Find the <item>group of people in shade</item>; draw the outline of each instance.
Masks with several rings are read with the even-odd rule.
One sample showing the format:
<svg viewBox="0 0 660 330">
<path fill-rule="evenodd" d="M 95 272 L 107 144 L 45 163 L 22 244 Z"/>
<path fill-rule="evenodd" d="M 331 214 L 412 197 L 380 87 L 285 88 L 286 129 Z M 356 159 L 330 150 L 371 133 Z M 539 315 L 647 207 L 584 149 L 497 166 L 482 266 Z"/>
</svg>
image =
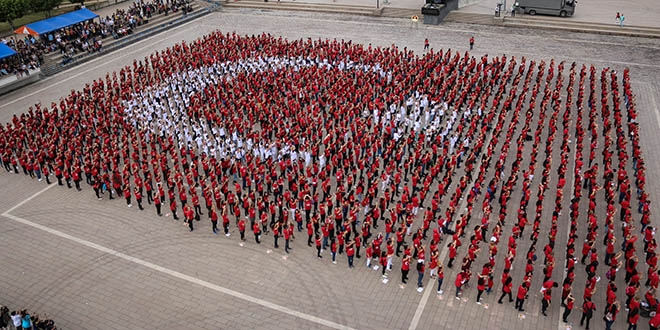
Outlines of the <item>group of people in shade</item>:
<svg viewBox="0 0 660 330">
<path fill-rule="evenodd" d="M 0 128 L 0 154 L 5 170 L 30 176 L 81 190 L 82 180 L 92 187 L 96 198 L 124 198 L 128 207 L 153 204 L 156 215 L 170 214 L 193 231 L 198 221 L 208 217 L 213 234 L 237 232 L 243 242 L 251 234 L 258 245 L 267 234 L 278 249 L 282 237 L 286 253 L 305 244 L 292 245 L 294 238 L 314 248 L 318 259 L 328 252 L 333 263 L 344 253 L 351 269 L 357 257 L 386 277 L 398 262 L 404 285 L 412 268 L 417 274 L 417 290 L 423 291 L 425 273 L 437 282 L 437 293 L 442 295 L 445 270 L 452 269 L 457 299 L 476 281 L 476 304 L 495 287 L 496 269 L 501 270 L 501 294 L 521 312 L 530 291 L 541 286 L 543 316 L 551 305 L 553 289 L 562 286 L 563 319 L 566 323 L 576 303 L 582 303 L 582 322 L 588 330 L 596 305 L 594 297 L 601 275 L 607 278 L 603 318 L 608 329 L 616 321 L 624 295 L 629 327 L 635 330 L 642 309 L 656 311 L 658 278 L 655 231 L 650 225 L 650 200 L 645 188 L 645 166 L 640 147 L 637 112 L 628 72 L 582 66 L 509 57 L 478 57 L 454 51 L 429 51 L 420 56 L 406 48 L 365 46 L 342 40 L 288 40 L 267 35 L 245 36 L 215 32 L 191 43 L 182 42 L 86 85 L 47 107 L 38 104 Z M 637 264 L 638 236 L 642 236 L 646 267 Z M 624 267 L 626 290 L 618 290 L 617 271 Z M 586 289 L 578 302 L 572 290 L 584 284 Z M 543 263 L 537 266 L 537 245 L 542 244 Z M 582 257 L 578 266 L 576 247 L 583 240 Z M 585 274 L 586 283 L 576 283 L 576 274 Z M 657 328 L 660 315 L 650 319 L 651 327 Z M 598 267 L 601 255 L 608 270 Z M 639 285 L 646 270 L 646 288 Z M 514 265 L 525 270 L 514 274 Z"/>
<path fill-rule="evenodd" d="M 58 330 L 53 320 L 43 318 L 38 315 L 33 315 L 26 310 L 27 309 L 10 311 L 8 307 L 4 306 L 0 306 L 0 329 L 5 330 L 9 329 L 32 330 Z"/>
<path fill-rule="evenodd" d="M 119 39 L 131 33 L 138 27 L 146 23 L 155 15 L 166 15 L 173 13 L 189 11 L 191 7 L 189 1 L 183 0 L 157 0 L 153 1 L 137 1 L 132 3 L 126 8 L 117 9 L 114 13 L 98 19 L 98 21 L 90 20 L 83 22 L 38 36 L 26 35 L 21 37 L 13 36 L 1 41 L 18 53 L 17 54 L 0 60 L 0 77 L 13 74 L 18 78 L 29 74 L 29 70 L 37 70 L 41 65 L 45 54 L 58 51 L 68 57 L 82 53 L 90 53 L 102 50 L 103 44 L 102 40 L 108 37 Z"/>
</svg>

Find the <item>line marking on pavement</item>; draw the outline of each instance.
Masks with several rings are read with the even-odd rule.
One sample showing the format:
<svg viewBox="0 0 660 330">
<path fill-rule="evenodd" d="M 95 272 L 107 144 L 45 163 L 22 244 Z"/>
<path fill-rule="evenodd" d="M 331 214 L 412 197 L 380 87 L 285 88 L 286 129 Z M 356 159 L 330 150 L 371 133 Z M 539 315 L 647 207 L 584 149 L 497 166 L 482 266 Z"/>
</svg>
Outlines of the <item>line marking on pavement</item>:
<svg viewBox="0 0 660 330">
<path fill-rule="evenodd" d="M 3 216 L 7 215 L 11 212 L 25 204 L 38 196 L 43 193 L 55 186 L 55 184 L 51 184 L 37 192 L 31 196 L 7 210 L 2 214 Z"/>
<path fill-rule="evenodd" d="M 416 310 L 412 320 L 408 329 L 410 330 L 414 330 L 416 329 L 423 312 L 426 305 L 431 292 L 434 288 L 433 281 L 429 281 L 429 282 L 419 303 Z M 439 260 L 443 260 L 440 258 L 439 256 Z"/>
<path fill-rule="evenodd" d="M 45 192 L 55 185 L 50 185 L 24 200 L 7 211 L 1 214 L 2 216 L 18 222 L 46 232 L 62 238 L 116 257 L 174 277 L 230 296 L 299 318 L 331 328 L 343 330 L 356 330 L 350 327 L 295 310 L 261 299 L 217 285 L 164 267 L 155 264 L 108 248 L 100 245 L 65 233 L 40 224 L 35 223 L 9 213 Z"/>
</svg>

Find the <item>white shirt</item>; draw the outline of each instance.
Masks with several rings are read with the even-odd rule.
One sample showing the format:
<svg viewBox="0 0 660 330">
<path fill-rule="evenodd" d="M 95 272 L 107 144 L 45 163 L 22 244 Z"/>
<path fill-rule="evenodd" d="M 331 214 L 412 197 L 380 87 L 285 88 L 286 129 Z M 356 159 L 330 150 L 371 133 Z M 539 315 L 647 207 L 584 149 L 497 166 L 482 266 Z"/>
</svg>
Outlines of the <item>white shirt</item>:
<svg viewBox="0 0 660 330">
<path fill-rule="evenodd" d="M 22 325 L 21 322 L 21 316 L 18 314 L 10 316 L 15 327 L 18 327 Z"/>
</svg>

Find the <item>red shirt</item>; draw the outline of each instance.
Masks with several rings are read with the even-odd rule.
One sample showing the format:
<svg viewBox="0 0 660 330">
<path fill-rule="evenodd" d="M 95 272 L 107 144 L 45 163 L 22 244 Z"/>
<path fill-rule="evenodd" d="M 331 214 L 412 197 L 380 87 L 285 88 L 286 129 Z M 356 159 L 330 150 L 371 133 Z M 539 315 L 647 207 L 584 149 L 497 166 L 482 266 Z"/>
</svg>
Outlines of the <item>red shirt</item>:
<svg viewBox="0 0 660 330">
<path fill-rule="evenodd" d="M 525 297 L 527 293 L 527 289 L 522 285 L 518 288 L 517 297 L 519 299 L 525 299 Z"/>
</svg>

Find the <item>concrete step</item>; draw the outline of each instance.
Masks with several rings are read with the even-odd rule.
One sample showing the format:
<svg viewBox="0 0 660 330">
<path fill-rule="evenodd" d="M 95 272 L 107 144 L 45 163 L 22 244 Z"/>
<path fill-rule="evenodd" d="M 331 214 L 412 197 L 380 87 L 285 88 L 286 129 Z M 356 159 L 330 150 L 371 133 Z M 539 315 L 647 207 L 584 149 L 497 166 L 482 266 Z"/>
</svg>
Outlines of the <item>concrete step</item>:
<svg viewBox="0 0 660 330">
<path fill-rule="evenodd" d="M 259 4 L 268 6 L 269 5 L 278 5 L 280 6 L 285 5 L 308 6 L 312 6 L 320 8 L 345 7 L 357 8 L 364 9 L 376 9 L 375 6 L 353 5 L 348 5 L 337 3 L 330 3 L 308 2 L 304 0 L 284 0 L 279 3 L 275 0 L 270 0 L 266 2 L 262 0 L 223 0 L 222 2 L 223 6 L 230 6 L 236 4 Z M 386 7 L 382 3 L 381 1 L 381 7 Z"/>
<path fill-rule="evenodd" d="M 591 22 L 575 21 L 571 18 L 537 17 L 525 15 L 524 16 L 508 17 L 505 18 L 505 25 L 509 22 L 515 22 L 521 24 L 530 24 L 567 27 L 583 27 L 593 29 L 599 29 L 621 31 L 625 31 L 655 33 L 660 33 L 660 28 L 639 26 L 627 25 L 621 27 L 613 22 L 611 24 L 595 22 Z"/>
<path fill-rule="evenodd" d="M 565 31 L 627 36 L 657 38 L 660 38 L 660 28 L 633 26 L 628 26 L 620 27 L 613 23 L 611 24 L 576 21 L 571 18 L 547 17 L 523 15 L 519 15 L 515 17 L 506 17 L 496 20 L 493 15 L 488 14 L 470 13 L 455 11 L 451 11 L 444 20 L 444 22 L 453 22 L 490 25 L 499 24 L 509 27 L 551 29 Z"/>
<path fill-rule="evenodd" d="M 138 33 L 145 30 L 173 20 L 180 17 L 182 15 L 178 12 L 174 14 L 171 13 L 167 15 L 161 14 L 152 15 L 152 16 L 148 23 L 138 26 L 133 32 L 133 34 Z M 125 38 L 130 37 L 129 35 L 122 38 L 116 39 L 109 37 L 102 39 L 104 49 L 111 46 L 115 43 L 120 42 Z M 63 55 L 58 51 L 45 55 L 50 58 L 53 63 L 61 63 L 63 59 Z M 193 12 L 197 10 L 200 6 L 195 3 L 192 3 L 193 8 Z M 77 53 L 78 56 L 83 53 Z"/>
<path fill-rule="evenodd" d="M 473 24 L 479 24 L 490 25 L 495 24 L 493 15 L 488 14 L 474 13 L 469 13 L 454 11 L 452 11 L 445 17 L 444 22 L 453 22 Z"/>
<path fill-rule="evenodd" d="M 419 9 L 399 8 L 388 7 L 384 7 L 381 15 L 382 17 L 401 18 L 410 18 L 415 15 L 421 20 L 423 19 L 423 15 L 421 13 L 421 6 Z"/>
<path fill-rule="evenodd" d="M 604 27 L 596 25 L 591 25 L 587 23 L 581 24 L 564 25 L 556 24 L 555 25 L 540 23 L 529 23 L 510 21 L 505 20 L 504 25 L 508 27 L 533 28 L 546 29 L 550 29 L 562 31 L 578 32 L 599 34 L 637 37 L 656 38 L 660 38 L 660 31 L 655 31 L 639 30 L 632 28 Z"/>
<path fill-rule="evenodd" d="M 223 7 L 230 8 L 250 8 L 255 9 L 278 10 L 300 11 L 321 12 L 332 13 L 351 14 L 367 16 L 380 16 L 383 9 L 377 9 L 373 7 L 346 5 L 321 4 L 311 3 L 289 2 L 282 2 L 278 4 L 277 1 L 269 1 L 269 2 L 245 0 L 239 1 L 229 1 L 222 4 Z"/>
</svg>

